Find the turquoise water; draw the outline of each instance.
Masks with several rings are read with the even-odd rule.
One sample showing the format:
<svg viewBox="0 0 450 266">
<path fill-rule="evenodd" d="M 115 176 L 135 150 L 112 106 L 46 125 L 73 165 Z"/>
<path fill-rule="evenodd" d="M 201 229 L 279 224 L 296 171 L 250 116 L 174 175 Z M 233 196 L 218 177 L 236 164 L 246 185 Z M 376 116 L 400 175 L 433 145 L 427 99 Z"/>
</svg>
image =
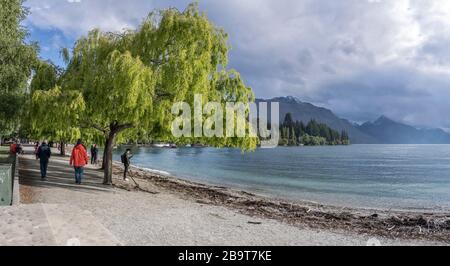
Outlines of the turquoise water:
<svg viewBox="0 0 450 266">
<path fill-rule="evenodd" d="M 255 152 L 242 154 L 240 150 L 232 149 L 197 148 L 166 149 L 150 148 L 134 148 L 133 164 L 137 166 L 164 171 L 172 175 L 194 181 L 223 186 L 228 186 L 264 195 L 292 200 L 307 200 L 342 206 L 413 209 L 450 210 L 450 145 L 350 145 L 352 146 L 301 147 L 266 149 L 259 149 Z M 115 160 L 120 160 L 121 148 L 115 154 Z"/>
</svg>

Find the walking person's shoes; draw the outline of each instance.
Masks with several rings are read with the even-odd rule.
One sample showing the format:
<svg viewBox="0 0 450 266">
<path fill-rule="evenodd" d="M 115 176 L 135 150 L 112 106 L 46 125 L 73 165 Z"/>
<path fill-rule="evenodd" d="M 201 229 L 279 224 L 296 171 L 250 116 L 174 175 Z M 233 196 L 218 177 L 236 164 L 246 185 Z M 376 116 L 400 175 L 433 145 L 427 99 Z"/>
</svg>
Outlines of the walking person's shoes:
<svg viewBox="0 0 450 266">
<path fill-rule="evenodd" d="M 129 182 L 129 179 L 127 178 L 124 179 L 125 182 Z"/>
</svg>

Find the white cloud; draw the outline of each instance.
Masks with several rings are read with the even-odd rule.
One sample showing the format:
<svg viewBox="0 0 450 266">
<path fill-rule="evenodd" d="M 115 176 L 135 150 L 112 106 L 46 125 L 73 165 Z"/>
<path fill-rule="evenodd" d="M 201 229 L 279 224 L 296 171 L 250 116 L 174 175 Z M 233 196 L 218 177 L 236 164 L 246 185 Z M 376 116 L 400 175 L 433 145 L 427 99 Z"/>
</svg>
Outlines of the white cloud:
<svg viewBox="0 0 450 266">
<path fill-rule="evenodd" d="M 333 109 L 351 119 L 364 119 L 383 113 L 392 115 L 394 119 L 420 123 L 425 120 L 432 124 L 450 127 L 450 119 L 430 119 L 438 112 L 450 111 L 449 105 L 442 98 L 450 95 L 446 88 L 450 83 L 446 77 L 450 70 L 450 1 L 444 0 L 365 0 L 244 0 L 207 0 L 199 2 L 201 7 L 215 23 L 225 28 L 230 34 L 230 40 L 233 47 L 231 65 L 239 70 L 261 98 L 289 94 L 313 100 Z M 28 20 L 29 25 L 43 29 L 52 28 L 60 29 L 66 36 L 76 38 L 95 27 L 114 31 L 136 26 L 152 9 L 173 6 L 182 9 L 191 1 L 133 0 L 124 1 L 120 0 L 27 0 L 32 12 Z M 351 90 L 341 84 L 352 84 Z"/>
</svg>

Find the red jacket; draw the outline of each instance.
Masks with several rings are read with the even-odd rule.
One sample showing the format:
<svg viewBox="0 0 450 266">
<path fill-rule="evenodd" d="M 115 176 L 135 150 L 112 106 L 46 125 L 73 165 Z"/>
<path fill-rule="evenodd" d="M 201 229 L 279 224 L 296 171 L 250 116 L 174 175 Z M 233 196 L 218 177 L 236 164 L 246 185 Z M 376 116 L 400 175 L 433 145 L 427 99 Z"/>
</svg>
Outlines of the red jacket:
<svg viewBox="0 0 450 266">
<path fill-rule="evenodd" d="M 71 165 L 75 167 L 83 167 L 88 164 L 88 159 L 87 152 L 83 145 L 78 145 L 74 147 L 74 148 L 71 155 L 70 164 Z"/>
<path fill-rule="evenodd" d="M 13 143 L 15 144 L 11 144 L 10 147 L 10 153 L 12 154 L 16 154 L 17 152 L 17 144 Z"/>
</svg>

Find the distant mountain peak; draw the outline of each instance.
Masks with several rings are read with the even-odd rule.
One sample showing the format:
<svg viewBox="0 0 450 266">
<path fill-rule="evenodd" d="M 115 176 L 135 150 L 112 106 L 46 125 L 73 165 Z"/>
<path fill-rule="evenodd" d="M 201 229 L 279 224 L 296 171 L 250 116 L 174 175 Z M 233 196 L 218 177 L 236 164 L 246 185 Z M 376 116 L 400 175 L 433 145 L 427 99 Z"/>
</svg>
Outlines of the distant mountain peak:
<svg viewBox="0 0 450 266">
<path fill-rule="evenodd" d="M 395 121 L 391 119 L 384 115 L 381 116 L 376 120 L 372 123 L 378 125 L 388 123 L 395 123 Z"/>
<path fill-rule="evenodd" d="M 288 96 L 284 97 L 277 97 L 272 99 L 272 101 L 288 102 L 291 103 L 301 104 L 303 103 L 298 97 L 292 96 Z"/>
<path fill-rule="evenodd" d="M 293 101 L 297 103 L 302 103 L 302 101 L 298 98 L 294 96 L 288 96 L 285 98 L 291 101 Z"/>
</svg>

